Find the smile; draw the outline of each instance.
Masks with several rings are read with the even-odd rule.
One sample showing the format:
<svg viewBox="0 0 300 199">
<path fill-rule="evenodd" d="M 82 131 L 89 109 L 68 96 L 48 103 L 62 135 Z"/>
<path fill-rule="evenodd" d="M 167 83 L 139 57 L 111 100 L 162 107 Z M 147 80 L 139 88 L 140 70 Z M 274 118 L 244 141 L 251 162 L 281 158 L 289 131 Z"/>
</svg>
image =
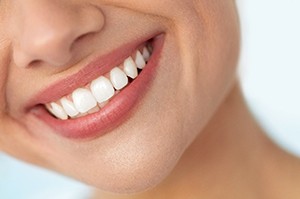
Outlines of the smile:
<svg viewBox="0 0 300 199">
<path fill-rule="evenodd" d="M 127 86 L 135 79 L 137 78 L 140 73 L 144 68 L 151 57 L 152 49 L 151 43 L 147 42 L 134 52 L 134 54 L 125 59 L 122 64 L 113 68 L 107 73 L 95 79 L 91 82 L 83 87 L 78 88 L 68 95 L 63 97 L 57 101 L 46 104 L 47 110 L 51 113 L 57 118 L 62 120 L 66 120 L 72 118 L 77 118 L 100 111 L 109 101 Z"/>
<path fill-rule="evenodd" d="M 145 95 L 150 88 L 155 76 L 163 46 L 165 37 L 163 34 L 160 34 L 140 42 L 138 41 L 126 45 L 108 54 L 93 61 L 81 71 L 54 84 L 44 90 L 34 97 L 31 103 L 36 104 L 31 112 L 34 115 L 61 136 L 72 139 L 89 139 L 101 136 L 111 131 L 127 120 L 137 110 L 136 107 L 140 105 Z"/>
</svg>

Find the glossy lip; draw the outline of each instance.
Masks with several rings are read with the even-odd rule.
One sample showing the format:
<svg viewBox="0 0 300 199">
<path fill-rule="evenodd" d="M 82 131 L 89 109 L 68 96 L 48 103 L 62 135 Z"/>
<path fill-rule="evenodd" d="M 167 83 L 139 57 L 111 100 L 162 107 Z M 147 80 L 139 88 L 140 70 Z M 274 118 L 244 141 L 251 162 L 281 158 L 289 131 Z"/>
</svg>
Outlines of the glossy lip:
<svg viewBox="0 0 300 199">
<path fill-rule="evenodd" d="M 98 112 L 74 119 L 66 120 L 59 120 L 50 115 L 42 105 L 35 107 L 32 113 L 40 120 L 41 120 L 48 125 L 58 134 L 66 138 L 73 139 L 92 139 L 101 136 L 115 128 L 127 119 L 137 106 L 149 88 L 152 81 L 155 75 L 163 45 L 165 36 L 161 33 L 160 35 L 144 40 L 144 42 L 152 38 L 153 38 L 152 47 L 153 45 L 153 51 L 151 57 L 146 66 L 135 80 L 122 90 L 119 94 L 112 98 L 108 104 Z M 62 85 L 68 85 L 69 82 L 77 82 L 75 89 L 87 82 L 83 80 L 78 83 L 77 80 L 83 79 L 93 79 L 105 73 L 111 69 L 113 65 L 106 64 L 112 57 L 116 58 L 114 52 L 101 59 L 93 62 L 83 69 L 84 73 L 80 72 L 58 83 L 51 86 L 39 94 L 38 101 L 39 104 L 44 104 L 54 99 L 57 99 L 66 94 L 66 92 L 71 92 L 74 86 L 68 87 L 68 89 L 63 89 L 54 94 L 52 93 Z M 117 63 L 129 56 L 127 51 L 131 52 L 137 49 L 137 48 L 142 42 L 127 45 L 119 50 L 119 59 L 114 61 Z"/>
</svg>

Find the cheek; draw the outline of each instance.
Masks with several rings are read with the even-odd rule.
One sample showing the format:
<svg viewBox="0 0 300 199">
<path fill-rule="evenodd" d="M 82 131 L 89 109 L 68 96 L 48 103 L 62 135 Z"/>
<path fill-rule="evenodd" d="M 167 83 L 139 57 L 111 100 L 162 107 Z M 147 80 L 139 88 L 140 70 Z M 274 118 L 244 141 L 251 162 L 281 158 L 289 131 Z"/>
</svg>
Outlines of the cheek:
<svg viewBox="0 0 300 199">
<path fill-rule="evenodd" d="M 230 90 L 236 79 L 236 69 L 239 53 L 239 28 L 238 19 L 233 5 L 224 2 L 224 5 L 217 8 L 212 9 L 210 15 L 205 17 L 198 14 L 190 17 L 195 20 L 190 20 L 189 23 L 180 23 L 179 27 L 179 35 L 181 35 L 181 50 L 183 66 L 181 77 L 181 82 L 184 92 L 181 107 L 185 107 L 185 131 L 190 132 L 191 140 L 200 132 L 211 118 Z"/>
</svg>

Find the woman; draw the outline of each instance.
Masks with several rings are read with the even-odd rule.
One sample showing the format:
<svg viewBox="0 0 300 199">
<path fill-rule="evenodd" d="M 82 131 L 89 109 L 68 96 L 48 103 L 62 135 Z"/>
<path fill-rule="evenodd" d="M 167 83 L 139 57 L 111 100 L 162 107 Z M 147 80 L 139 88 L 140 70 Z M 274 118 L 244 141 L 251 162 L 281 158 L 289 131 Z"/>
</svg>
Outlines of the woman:
<svg viewBox="0 0 300 199">
<path fill-rule="evenodd" d="M 191 1 L 170 0 L 162 1 L 144 1 L 128 0 L 124 1 L 80 0 L 68 1 L 38 0 L 2 0 L 1 5 L 0 66 L 1 70 L 0 83 L 1 98 L 0 103 L 0 149 L 11 155 L 28 162 L 53 170 L 80 180 L 96 188 L 95 198 L 291 198 L 300 198 L 297 185 L 300 181 L 300 161 L 278 148 L 267 138 L 251 116 L 242 97 L 235 72 L 239 53 L 239 24 L 234 0 L 212 1 L 199 0 Z"/>
</svg>

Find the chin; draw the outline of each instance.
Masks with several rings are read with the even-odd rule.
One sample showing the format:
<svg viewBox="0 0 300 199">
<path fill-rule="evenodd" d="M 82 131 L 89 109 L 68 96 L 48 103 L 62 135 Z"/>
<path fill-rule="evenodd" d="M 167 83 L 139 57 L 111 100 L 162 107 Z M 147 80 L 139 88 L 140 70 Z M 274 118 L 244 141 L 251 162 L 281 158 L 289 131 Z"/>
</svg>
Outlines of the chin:
<svg viewBox="0 0 300 199">
<path fill-rule="evenodd" d="M 132 194 L 144 192 L 157 186 L 167 179 L 178 163 L 184 152 L 192 139 L 188 141 L 184 131 L 179 131 L 181 125 L 173 125 L 174 128 L 167 130 L 163 130 L 158 127 L 149 128 L 138 126 L 131 128 L 131 131 L 126 131 L 126 127 L 113 132 L 102 141 L 103 146 L 106 139 L 110 142 L 114 139 L 114 143 L 108 143 L 105 147 L 101 147 L 99 143 L 89 143 L 88 148 L 81 148 L 76 152 L 77 156 L 68 156 L 67 165 L 56 165 L 62 167 L 61 172 L 76 178 L 102 191 L 107 192 L 121 194 Z M 167 124 L 173 120 L 163 121 Z M 129 138 L 124 140 L 124 137 Z"/>
</svg>

